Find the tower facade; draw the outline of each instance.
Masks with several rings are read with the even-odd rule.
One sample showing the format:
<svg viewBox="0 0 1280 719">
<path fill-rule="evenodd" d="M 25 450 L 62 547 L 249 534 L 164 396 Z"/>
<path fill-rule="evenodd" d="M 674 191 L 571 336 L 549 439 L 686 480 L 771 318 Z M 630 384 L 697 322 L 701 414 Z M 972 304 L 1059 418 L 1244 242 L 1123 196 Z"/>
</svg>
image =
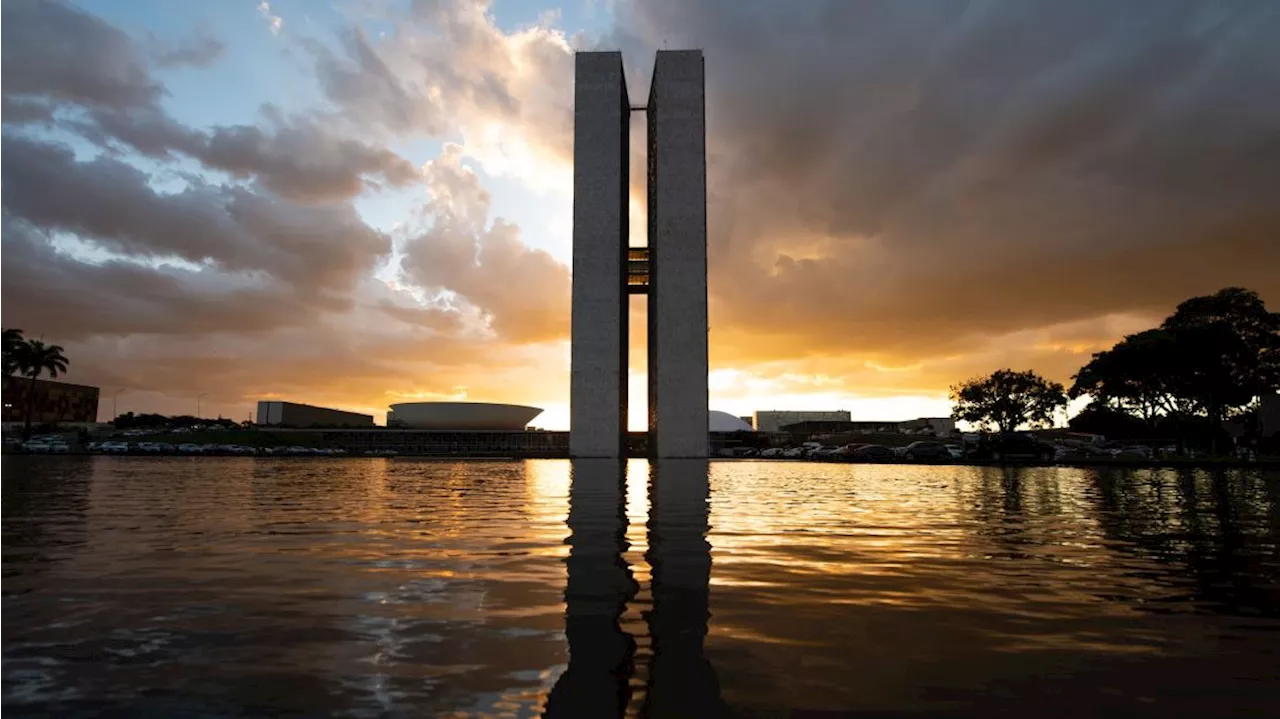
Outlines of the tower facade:
<svg viewBox="0 0 1280 719">
<path fill-rule="evenodd" d="M 570 453 L 577 457 L 626 457 L 628 296 L 634 294 L 648 295 L 649 450 L 654 457 L 706 457 L 708 453 L 708 392 L 705 121 L 704 64 L 701 51 L 658 51 L 647 106 L 632 108 L 628 98 L 620 53 L 577 53 L 575 73 L 573 280 Z M 647 158 L 648 230 L 647 246 L 630 247 L 628 215 L 629 116 L 632 110 L 646 112 L 648 132 Z"/>
</svg>

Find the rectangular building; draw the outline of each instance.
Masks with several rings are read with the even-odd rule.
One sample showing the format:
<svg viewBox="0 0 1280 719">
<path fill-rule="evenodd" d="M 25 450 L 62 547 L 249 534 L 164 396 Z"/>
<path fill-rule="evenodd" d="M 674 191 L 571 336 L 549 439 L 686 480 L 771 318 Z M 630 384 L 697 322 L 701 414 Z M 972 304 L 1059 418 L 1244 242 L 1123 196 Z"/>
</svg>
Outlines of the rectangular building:
<svg viewBox="0 0 1280 719">
<path fill-rule="evenodd" d="M 773 410 L 771 411 L 756 411 L 754 426 L 757 431 L 766 432 L 780 432 L 783 426 L 805 422 L 849 422 L 851 417 L 850 412 L 846 410 L 830 411 L 786 411 Z"/>
<path fill-rule="evenodd" d="M 574 168 L 570 410 L 571 418 L 571 455 L 577 457 L 625 457 L 628 396 L 628 279 L 629 138 L 630 108 L 620 52 L 580 52 L 575 55 Z"/>
<path fill-rule="evenodd" d="M 299 428 L 344 427 L 357 428 L 374 426 L 373 416 L 369 415 L 298 403 L 279 401 L 258 401 L 256 424 L 263 426 L 274 426 Z"/>
<path fill-rule="evenodd" d="M 782 424 L 777 430 L 799 436 L 806 436 L 822 434 L 869 433 L 896 433 L 924 435 L 938 437 L 949 437 L 955 433 L 955 422 L 950 418 L 919 418 L 912 420 L 900 421 L 836 420 L 807 420 L 799 422 Z"/>
<path fill-rule="evenodd" d="M 90 423 L 97 421 L 98 407 L 100 391 L 98 387 L 37 379 L 34 383 L 34 406 L 32 416 L 33 425 L 63 422 Z M 28 403 L 33 388 L 32 379 L 8 375 L 3 377 L 3 423 L 25 422 Z"/>
<path fill-rule="evenodd" d="M 955 419 L 948 417 L 931 417 L 929 418 L 920 418 L 896 423 L 899 431 L 929 434 L 938 437 L 948 437 L 954 434 L 956 430 Z"/>
<path fill-rule="evenodd" d="M 704 60 L 701 50 L 657 51 L 647 109 L 648 133 L 648 249 L 649 253 L 648 330 L 649 431 L 651 456 L 666 458 L 704 458 L 709 453 L 708 414 L 708 327 L 705 107 Z"/>
</svg>

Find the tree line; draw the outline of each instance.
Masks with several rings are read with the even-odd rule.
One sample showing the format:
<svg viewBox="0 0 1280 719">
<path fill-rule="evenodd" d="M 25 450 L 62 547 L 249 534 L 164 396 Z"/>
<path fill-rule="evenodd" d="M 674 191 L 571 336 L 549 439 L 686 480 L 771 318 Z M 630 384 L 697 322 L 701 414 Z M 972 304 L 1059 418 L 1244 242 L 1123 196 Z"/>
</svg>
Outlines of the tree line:
<svg viewBox="0 0 1280 719">
<path fill-rule="evenodd" d="M 1209 295 L 1184 300 L 1158 327 L 1126 336 L 1109 349 L 1097 353 L 1073 376 L 1070 388 L 1029 371 L 999 370 L 989 376 L 968 380 L 951 388 L 954 418 L 984 429 L 1011 432 L 1023 426 L 1038 427 L 1052 426 L 1055 415 L 1064 409 L 1069 399 L 1088 397 L 1089 404 L 1071 423 L 1071 427 L 1086 430 L 1105 426 L 1139 428 L 1150 436 L 1175 435 L 1181 440 L 1189 427 L 1206 427 L 1213 438 L 1220 434 L 1226 421 L 1254 412 L 1261 397 L 1280 391 L 1280 313 L 1270 312 L 1256 292 L 1231 286 Z"/>
<path fill-rule="evenodd" d="M 55 344 L 45 344 L 42 339 L 26 339 L 22 329 L 3 329 L 3 371 L 6 376 L 16 375 L 29 379 L 24 418 L 24 436 L 29 438 L 35 406 L 37 380 L 43 374 L 47 372 L 51 378 L 56 378 L 61 373 L 66 373 L 70 361 L 64 354 L 64 348 Z"/>
</svg>

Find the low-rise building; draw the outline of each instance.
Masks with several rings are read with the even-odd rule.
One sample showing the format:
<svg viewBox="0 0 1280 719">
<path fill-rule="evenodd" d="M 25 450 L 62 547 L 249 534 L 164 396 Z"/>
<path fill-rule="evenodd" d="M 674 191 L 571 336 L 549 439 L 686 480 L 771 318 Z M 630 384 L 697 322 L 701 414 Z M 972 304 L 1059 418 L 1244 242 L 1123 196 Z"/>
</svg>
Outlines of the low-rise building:
<svg viewBox="0 0 1280 719">
<path fill-rule="evenodd" d="M 284 401 L 258 401 L 256 424 L 263 426 L 272 426 L 302 428 L 325 427 L 374 427 L 374 416 L 329 408 Z"/>
<path fill-rule="evenodd" d="M 948 417 L 931 417 L 929 418 L 920 418 L 896 423 L 899 431 L 929 434 L 938 437 L 947 437 L 953 435 L 956 431 L 955 419 Z"/>
<path fill-rule="evenodd" d="M 92 423 L 97 421 L 98 407 L 100 391 L 98 387 L 38 379 L 33 382 L 29 377 L 3 376 L 3 423 L 25 422 L 29 400 L 34 390 L 34 403 L 31 420 L 34 425 L 52 423 Z"/>
<path fill-rule="evenodd" d="M 939 437 L 949 437 L 955 434 L 955 422 L 950 418 L 919 418 L 912 420 L 901 421 L 849 420 L 810 420 L 782 425 L 778 430 L 797 436 L 810 436 L 822 434 L 844 434 L 853 433 L 882 434 L 893 433 L 925 435 Z"/>
<path fill-rule="evenodd" d="M 755 412 L 755 420 L 752 424 L 757 431 L 764 432 L 774 432 L 781 431 L 783 426 L 804 422 L 848 422 L 850 418 L 850 412 L 846 410 L 824 411 L 797 411 L 771 410 Z"/>
</svg>

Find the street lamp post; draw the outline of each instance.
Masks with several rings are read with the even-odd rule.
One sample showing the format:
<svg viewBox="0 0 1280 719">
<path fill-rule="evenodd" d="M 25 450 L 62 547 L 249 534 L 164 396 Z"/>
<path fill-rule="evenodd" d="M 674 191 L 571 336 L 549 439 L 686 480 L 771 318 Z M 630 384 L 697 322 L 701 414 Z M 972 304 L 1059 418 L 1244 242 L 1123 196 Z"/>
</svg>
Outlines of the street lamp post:
<svg viewBox="0 0 1280 719">
<path fill-rule="evenodd" d="M 202 419 L 201 408 L 201 404 L 202 398 L 208 394 L 208 392 L 203 392 L 198 395 L 197 400 L 197 419 Z"/>
</svg>

